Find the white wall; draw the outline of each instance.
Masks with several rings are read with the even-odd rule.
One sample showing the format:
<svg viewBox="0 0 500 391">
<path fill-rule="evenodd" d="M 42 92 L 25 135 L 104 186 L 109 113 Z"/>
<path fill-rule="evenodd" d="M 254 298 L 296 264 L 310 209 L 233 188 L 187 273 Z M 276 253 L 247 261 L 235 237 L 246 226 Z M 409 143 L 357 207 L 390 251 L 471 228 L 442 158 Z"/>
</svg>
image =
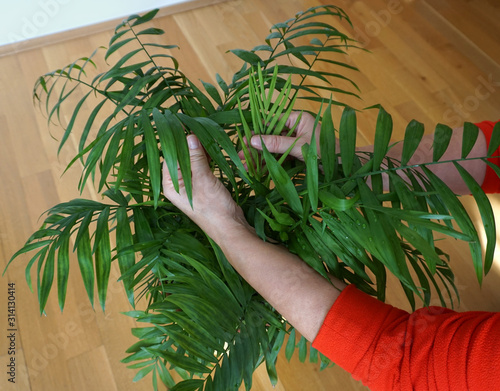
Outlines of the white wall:
<svg viewBox="0 0 500 391">
<path fill-rule="evenodd" d="M 153 9 L 186 2 L 190 0 L 11 0 L 6 4 L 2 4 L 2 16 L 0 24 L 0 45 L 9 44 L 43 36 L 114 19 L 128 16 L 135 13 L 140 13 Z"/>
</svg>

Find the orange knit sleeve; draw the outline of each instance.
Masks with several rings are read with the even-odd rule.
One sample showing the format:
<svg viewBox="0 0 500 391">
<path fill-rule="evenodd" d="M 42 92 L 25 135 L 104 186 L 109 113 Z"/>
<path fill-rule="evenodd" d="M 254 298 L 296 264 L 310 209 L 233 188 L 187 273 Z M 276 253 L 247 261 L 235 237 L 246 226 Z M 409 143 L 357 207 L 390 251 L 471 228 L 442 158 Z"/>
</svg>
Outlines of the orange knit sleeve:
<svg viewBox="0 0 500 391">
<path fill-rule="evenodd" d="M 500 314 L 487 312 L 466 312 L 460 313 L 439 307 L 431 307 L 418 310 L 411 314 L 383 303 L 367 295 L 350 285 L 343 291 L 330 310 L 314 342 L 313 346 L 340 366 L 351 373 L 354 378 L 361 381 L 373 391 L 380 390 L 500 390 Z"/>
</svg>

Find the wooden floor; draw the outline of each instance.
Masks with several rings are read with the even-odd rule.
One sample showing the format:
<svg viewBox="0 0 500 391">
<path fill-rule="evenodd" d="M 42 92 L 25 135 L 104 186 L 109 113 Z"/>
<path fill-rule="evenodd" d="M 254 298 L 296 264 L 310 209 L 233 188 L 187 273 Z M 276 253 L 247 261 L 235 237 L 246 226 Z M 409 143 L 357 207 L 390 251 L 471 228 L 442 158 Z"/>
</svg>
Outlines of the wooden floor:
<svg viewBox="0 0 500 391">
<path fill-rule="evenodd" d="M 454 126 L 464 121 L 496 120 L 500 118 L 500 4 L 495 0 L 445 0 L 365 1 L 337 0 L 337 4 L 347 11 L 355 25 L 354 34 L 371 53 L 360 51 L 351 54 L 351 61 L 362 70 L 355 78 L 361 88 L 364 101 L 351 103 L 360 109 L 379 102 L 393 115 L 395 123 L 394 140 L 401 138 L 406 123 L 414 118 L 424 123 L 430 132 L 438 121 Z M 134 372 L 120 363 L 125 351 L 136 339 L 129 334 L 134 322 L 119 313 L 129 309 L 120 285 L 111 285 L 106 314 L 91 309 L 76 269 L 70 282 L 66 310 L 61 315 L 54 295 L 49 300 L 46 317 L 39 317 L 36 295 L 29 292 L 24 277 L 25 262 L 19 260 L 8 271 L 0 283 L 0 390 L 42 391 L 152 390 L 149 379 L 133 384 Z M 56 158 L 57 142 L 51 137 L 60 138 L 62 130 L 55 126 L 48 127 L 46 121 L 32 105 L 31 89 L 36 77 L 90 53 L 98 46 L 107 44 L 112 31 L 94 33 L 88 29 L 88 36 L 0 57 L 0 266 L 2 270 L 8 260 L 38 226 L 41 213 L 57 203 L 77 197 L 78 170 L 73 170 L 61 178 L 65 165 L 72 156 L 71 146 Z M 175 53 L 185 71 L 192 79 L 213 80 L 215 72 L 227 77 L 239 68 L 240 62 L 225 51 L 231 48 L 251 48 L 262 42 L 272 24 L 286 20 L 296 12 L 321 3 L 317 0 L 236 0 L 163 17 L 155 23 L 169 32 L 165 40 L 180 45 L 182 50 Z M 450 241 L 443 245 L 451 254 L 462 299 L 460 310 L 500 310 L 500 266 L 498 262 L 480 289 L 475 281 L 465 245 Z M 360 390 L 364 388 L 338 367 L 319 373 L 317 366 L 289 363 L 282 357 L 278 365 L 280 381 L 274 390 L 285 391 Z M 16 337 L 16 384 L 7 384 L 7 282 L 14 282 L 16 287 L 17 332 Z M 367 113 L 359 117 L 360 144 L 370 143 L 373 133 L 373 114 Z M 254 391 L 272 390 L 263 367 L 255 374 Z M 389 293 L 389 302 L 407 308 L 398 288 Z M 82 196 L 96 198 L 96 193 L 87 189 Z M 493 196 L 494 205 L 498 208 L 499 198 Z M 118 279 L 115 269 L 111 280 Z"/>
</svg>

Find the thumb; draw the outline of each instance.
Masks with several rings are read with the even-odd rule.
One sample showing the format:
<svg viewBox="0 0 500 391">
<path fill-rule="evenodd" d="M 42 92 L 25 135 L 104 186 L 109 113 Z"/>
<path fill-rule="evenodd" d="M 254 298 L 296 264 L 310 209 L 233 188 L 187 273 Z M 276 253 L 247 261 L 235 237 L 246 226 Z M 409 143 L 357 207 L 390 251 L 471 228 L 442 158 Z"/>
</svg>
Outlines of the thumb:
<svg viewBox="0 0 500 391">
<path fill-rule="evenodd" d="M 197 137 L 192 134 L 187 136 L 187 141 L 190 154 L 191 170 L 193 175 L 201 174 L 205 173 L 210 172 L 210 170 L 205 152 L 205 151 Z"/>
<path fill-rule="evenodd" d="M 260 150 L 264 149 L 262 147 L 261 138 L 269 152 L 283 154 L 296 142 L 290 153 L 290 155 L 302 160 L 303 158 L 301 149 L 303 144 L 307 141 L 302 141 L 300 138 L 283 136 L 271 135 L 262 135 L 258 136 L 253 136 L 251 139 L 251 145 L 255 148 Z"/>
</svg>

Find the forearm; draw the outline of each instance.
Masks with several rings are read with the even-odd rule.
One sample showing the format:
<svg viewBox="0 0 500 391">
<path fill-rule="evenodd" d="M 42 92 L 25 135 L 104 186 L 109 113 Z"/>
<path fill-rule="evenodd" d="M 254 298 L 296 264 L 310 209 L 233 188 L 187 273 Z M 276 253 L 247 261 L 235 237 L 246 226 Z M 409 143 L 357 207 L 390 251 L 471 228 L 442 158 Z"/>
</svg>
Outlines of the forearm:
<svg viewBox="0 0 500 391">
<path fill-rule="evenodd" d="M 298 257 L 290 253 L 283 247 L 264 242 L 253 233 L 250 227 L 238 224 L 211 236 L 219 245 L 229 261 L 240 275 L 258 292 L 308 340 L 313 342 L 328 312 L 341 291 L 347 285 L 336 279 L 332 279 L 331 283 L 308 266 Z"/>
<path fill-rule="evenodd" d="M 457 194 L 470 194 L 470 192 L 460 175 L 452 163 L 431 164 L 427 167 L 442 180 Z M 433 150 L 434 134 L 430 134 L 424 136 L 417 149 L 407 164 L 416 166 L 427 163 L 433 162 Z M 439 161 L 447 161 L 461 158 L 463 132 L 463 128 L 458 128 L 453 131 L 449 146 L 444 154 Z M 479 185 L 482 185 L 486 171 L 486 163 L 479 159 L 474 160 L 470 160 L 460 163 L 473 177 L 477 181 Z M 486 139 L 483 133 L 479 132 L 477 140 L 474 146 L 468 156 L 468 158 L 486 157 L 487 149 Z M 389 150 L 388 156 L 400 161 L 402 156 L 403 144 L 401 141 Z M 368 146 L 357 149 L 361 151 L 369 152 L 373 151 L 373 146 Z"/>
</svg>

